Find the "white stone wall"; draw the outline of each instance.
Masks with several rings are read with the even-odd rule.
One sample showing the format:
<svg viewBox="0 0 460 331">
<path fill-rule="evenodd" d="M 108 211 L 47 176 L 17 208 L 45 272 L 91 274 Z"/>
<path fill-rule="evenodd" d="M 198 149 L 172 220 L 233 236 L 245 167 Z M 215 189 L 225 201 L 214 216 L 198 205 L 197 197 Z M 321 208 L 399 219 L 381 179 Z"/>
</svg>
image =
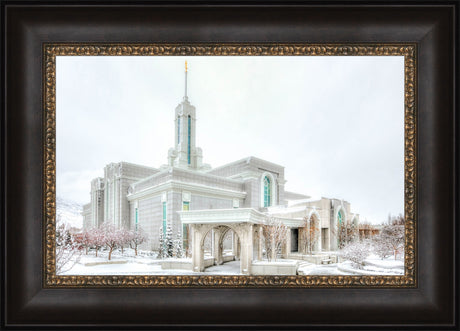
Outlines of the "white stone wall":
<svg viewBox="0 0 460 331">
<path fill-rule="evenodd" d="M 148 242 L 143 244 L 138 248 L 145 250 L 158 250 L 159 234 L 159 230 L 162 225 L 162 219 L 163 215 L 162 211 L 161 194 L 147 199 L 142 199 L 137 202 L 138 206 L 138 227 L 142 228 L 146 233 L 148 237 Z M 131 229 L 135 229 L 135 203 L 130 203 L 131 221 Z M 167 211 L 167 219 L 170 215 Z"/>
<path fill-rule="evenodd" d="M 83 219 L 83 229 L 88 229 L 92 227 L 91 207 L 91 202 L 87 204 L 83 205 L 83 209 L 82 213 Z"/>
</svg>

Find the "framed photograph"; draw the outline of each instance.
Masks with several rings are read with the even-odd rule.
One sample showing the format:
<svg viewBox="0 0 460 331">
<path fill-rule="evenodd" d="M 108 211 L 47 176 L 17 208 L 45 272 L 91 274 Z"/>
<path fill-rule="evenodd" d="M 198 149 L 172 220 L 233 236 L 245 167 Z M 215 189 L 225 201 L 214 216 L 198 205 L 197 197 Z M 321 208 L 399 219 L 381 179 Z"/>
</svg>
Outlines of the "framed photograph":
<svg viewBox="0 0 460 331">
<path fill-rule="evenodd" d="M 6 16 L 5 155 L 5 233 L 6 325 L 145 326 L 293 326 L 455 326 L 454 229 L 455 187 L 454 172 L 455 131 L 454 48 L 454 5 L 393 7 L 284 5 L 162 4 L 153 2 L 142 6 L 65 6 L 5 5 Z M 128 307 L 115 305 L 122 297 Z M 275 12 L 277 18 L 265 25 Z M 336 314 L 327 313 L 340 306 Z"/>
<path fill-rule="evenodd" d="M 180 275 L 185 285 L 202 284 L 199 276 L 243 275 L 250 276 L 280 276 L 283 281 L 272 285 L 363 285 L 396 285 L 415 286 L 414 211 L 411 197 L 406 198 L 407 214 L 404 218 L 404 187 L 415 191 L 411 162 L 406 160 L 415 159 L 415 45 L 348 46 L 322 45 L 245 45 L 195 46 L 196 52 L 190 51 L 187 56 L 174 55 L 178 50 L 191 45 L 101 45 L 91 54 L 91 45 L 45 45 L 46 89 L 45 100 L 52 100 L 47 111 L 56 122 L 48 122 L 45 131 L 56 137 L 56 154 L 49 154 L 47 162 L 56 164 L 56 192 L 56 209 L 49 208 L 47 227 L 56 238 L 54 248 L 46 252 L 46 279 L 50 285 L 60 280 L 71 286 L 72 276 L 82 276 L 79 281 L 92 282 L 91 276 L 138 275 L 155 283 L 155 276 L 166 275 L 164 285 L 172 282 L 178 286 L 175 276 Z M 256 277 L 241 283 L 226 279 L 225 283 L 232 286 L 271 283 L 270 277 Z M 325 190 L 354 196 L 358 207 L 343 199 L 325 197 Z M 213 167 L 205 161 L 203 148 L 216 155 L 212 160 L 221 166 Z M 292 192 L 290 188 L 313 190 L 318 197 Z M 194 94 L 199 103 L 205 102 L 203 112 L 193 105 Z M 284 172 L 300 179 L 289 185 Z M 162 161 L 166 163 L 156 168 L 144 165 Z M 295 169 L 291 172 L 279 164 L 284 161 Z M 111 158 L 129 161 L 107 163 Z M 337 278 L 305 276 L 354 276 Z M 205 55 L 223 52 L 230 56 Z M 389 133 L 382 137 L 381 126 Z M 382 278 L 357 276 L 397 276 Z M 166 112 L 168 103 L 174 111 Z"/>
</svg>

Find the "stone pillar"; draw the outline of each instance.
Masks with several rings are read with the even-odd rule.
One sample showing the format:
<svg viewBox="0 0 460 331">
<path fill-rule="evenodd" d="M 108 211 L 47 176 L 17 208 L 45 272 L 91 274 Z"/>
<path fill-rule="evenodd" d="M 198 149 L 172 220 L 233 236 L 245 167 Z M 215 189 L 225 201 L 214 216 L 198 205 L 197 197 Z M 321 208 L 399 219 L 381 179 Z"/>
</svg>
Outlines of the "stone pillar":
<svg viewBox="0 0 460 331">
<path fill-rule="evenodd" d="M 289 229 L 288 227 L 287 232 L 286 241 L 284 249 L 282 249 L 282 253 L 284 258 L 288 258 L 290 254 L 291 250 L 291 237 L 292 235 L 290 227 Z"/>
<path fill-rule="evenodd" d="M 213 253 L 214 261 L 216 265 L 220 265 L 223 264 L 223 245 L 222 241 L 223 233 L 222 229 L 213 229 L 213 235 L 214 233 L 213 240 Z"/>
<path fill-rule="evenodd" d="M 204 250 L 203 246 L 201 242 L 203 234 L 201 233 L 200 229 L 198 229 L 196 225 L 192 225 L 191 227 L 192 247 L 192 270 L 195 272 L 200 272 L 204 271 Z"/>
<path fill-rule="evenodd" d="M 240 260 L 239 242 L 240 240 L 238 236 L 234 231 L 233 234 L 233 255 L 235 256 L 235 260 Z"/>
<path fill-rule="evenodd" d="M 263 231 L 261 226 L 259 226 L 258 229 L 258 260 L 261 261 L 263 257 L 262 255 L 263 247 Z"/>
<path fill-rule="evenodd" d="M 241 273 L 247 275 L 251 274 L 251 268 L 253 257 L 252 258 L 253 248 L 253 227 L 250 223 L 244 226 L 243 237 L 241 243 L 241 260 L 240 267 Z"/>
<path fill-rule="evenodd" d="M 214 241 L 215 234 L 215 229 L 211 229 L 211 254 L 215 259 L 215 248 L 214 250 L 215 246 L 214 247 L 215 239 Z"/>
</svg>

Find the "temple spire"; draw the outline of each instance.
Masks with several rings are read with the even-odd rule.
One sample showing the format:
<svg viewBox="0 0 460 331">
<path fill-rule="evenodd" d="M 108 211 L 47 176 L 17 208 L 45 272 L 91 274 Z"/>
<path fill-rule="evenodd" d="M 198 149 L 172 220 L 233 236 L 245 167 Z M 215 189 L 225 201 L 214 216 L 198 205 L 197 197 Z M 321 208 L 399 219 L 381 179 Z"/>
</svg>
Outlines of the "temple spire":
<svg viewBox="0 0 460 331">
<path fill-rule="evenodd" d="M 184 100 L 188 100 L 187 91 L 187 74 L 188 70 L 187 61 L 185 61 L 185 89 Z"/>
</svg>

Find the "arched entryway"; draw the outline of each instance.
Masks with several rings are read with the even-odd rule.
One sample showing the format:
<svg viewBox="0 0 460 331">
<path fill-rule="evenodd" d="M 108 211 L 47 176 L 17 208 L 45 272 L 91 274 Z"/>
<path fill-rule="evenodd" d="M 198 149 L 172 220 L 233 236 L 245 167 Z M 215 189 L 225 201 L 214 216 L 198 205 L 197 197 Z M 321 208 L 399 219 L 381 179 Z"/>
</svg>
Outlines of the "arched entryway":
<svg viewBox="0 0 460 331">
<path fill-rule="evenodd" d="M 212 265 L 221 265 L 227 262 L 235 260 L 240 261 L 240 247 L 241 245 L 239 237 L 237 233 L 227 225 L 218 225 L 206 231 L 208 232 L 204 234 L 202 245 L 204 250 L 205 268 L 210 267 L 210 259 L 212 259 Z"/>
<path fill-rule="evenodd" d="M 223 249 L 223 241 L 226 231 L 232 230 L 234 234 L 238 239 L 236 242 L 236 250 L 235 254 L 240 261 L 241 274 L 250 274 L 251 266 L 253 259 L 253 224 L 248 223 L 236 224 L 191 224 L 193 234 L 192 235 L 192 265 L 193 271 L 202 272 L 206 269 L 205 256 L 205 238 L 212 230 L 214 234 L 214 239 L 212 245 L 212 254 L 215 261 L 211 264 L 220 264 L 224 262 Z"/>
<path fill-rule="evenodd" d="M 179 212 L 182 223 L 190 226 L 191 235 L 192 257 L 192 270 L 196 272 L 203 272 L 205 269 L 205 240 L 208 233 L 214 229 L 214 238 L 212 246 L 213 254 L 216 258 L 216 264 L 223 263 L 224 258 L 224 240 L 227 233 L 231 230 L 238 239 L 233 245 L 234 251 L 236 258 L 240 260 L 240 270 L 241 274 L 251 274 L 252 264 L 254 256 L 258 256 L 262 251 L 256 239 L 260 234 L 259 228 L 264 222 L 265 216 L 251 208 L 235 208 L 237 209 L 217 210 L 206 210 L 188 211 Z M 257 248 L 253 247 L 257 244 Z"/>
</svg>

